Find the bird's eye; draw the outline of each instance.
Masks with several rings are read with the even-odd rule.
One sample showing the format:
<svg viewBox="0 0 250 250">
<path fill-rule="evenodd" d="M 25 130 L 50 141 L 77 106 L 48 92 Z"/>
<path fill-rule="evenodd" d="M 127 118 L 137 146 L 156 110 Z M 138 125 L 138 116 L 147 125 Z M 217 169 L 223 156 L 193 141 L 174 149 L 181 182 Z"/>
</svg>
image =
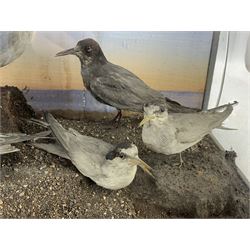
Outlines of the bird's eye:
<svg viewBox="0 0 250 250">
<path fill-rule="evenodd" d="M 93 50 L 92 49 L 90 46 L 86 46 L 85 48 L 85 52 L 88 53 L 89 53 Z"/>
<path fill-rule="evenodd" d="M 144 103 L 144 107 L 148 107 L 149 105 L 147 102 L 145 105 Z"/>
<path fill-rule="evenodd" d="M 121 153 L 120 154 L 120 158 L 123 159 L 125 158 L 125 154 Z"/>
</svg>

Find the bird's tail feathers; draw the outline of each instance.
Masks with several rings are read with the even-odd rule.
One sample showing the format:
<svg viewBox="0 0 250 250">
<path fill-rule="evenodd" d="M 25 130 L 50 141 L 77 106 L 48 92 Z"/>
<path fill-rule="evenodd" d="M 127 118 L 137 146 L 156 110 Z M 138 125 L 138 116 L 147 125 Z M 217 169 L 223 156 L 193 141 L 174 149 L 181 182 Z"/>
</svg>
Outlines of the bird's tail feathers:
<svg viewBox="0 0 250 250">
<path fill-rule="evenodd" d="M 217 128 L 227 130 L 235 130 L 233 129 L 227 128 L 222 125 L 223 121 L 227 119 L 232 112 L 233 110 L 233 106 L 239 103 L 235 101 L 235 102 L 224 105 L 211 109 L 205 112 L 212 118 L 211 128 Z"/>
<path fill-rule="evenodd" d="M 222 124 L 219 128 L 218 126 L 218 129 L 225 130 L 237 130 L 239 129 L 233 128 L 224 127 Z"/>
<path fill-rule="evenodd" d="M 233 110 L 233 106 L 237 105 L 239 103 L 236 101 L 232 102 L 234 103 L 230 103 L 219 106 L 208 110 L 205 112 L 219 112 L 217 111 L 221 112 L 228 108 Z"/>
</svg>

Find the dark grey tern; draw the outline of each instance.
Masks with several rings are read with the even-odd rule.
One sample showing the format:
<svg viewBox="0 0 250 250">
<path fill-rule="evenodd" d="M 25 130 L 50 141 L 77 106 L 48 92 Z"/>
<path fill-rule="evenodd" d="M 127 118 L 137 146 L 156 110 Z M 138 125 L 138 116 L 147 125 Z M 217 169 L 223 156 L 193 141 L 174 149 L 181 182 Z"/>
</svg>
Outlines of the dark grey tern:
<svg viewBox="0 0 250 250">
<path fill-rule="evenodd" d="M 100 102 L 114 107 L 118 109 L 118 115 L 115 117 L 119 122 L 122 115 L 121 110 L 126 110 L 139 112 L 143 112 L 143 105 L 149 102 L 153 102 L 158 105 L 166 107 L 169 112 L 180 112 L 184 113 L 189 112 L 196 112 L 197 110 L 180 105 L 179 103 L 163 96 L 160 92 L 151 88 L 137 76 L 123 67 L 113 64 L 107 60 L 99 44 L 94 39 L 85 39 L 78 42 L 76 46 L 73 48 L 62 51 L 56 54 L 56 56 L 74 55 L 79 58 L 81 65 L 81 73 L 84 84 L 87 90 L 89 90 L 96 100 Z"/>
</svg>

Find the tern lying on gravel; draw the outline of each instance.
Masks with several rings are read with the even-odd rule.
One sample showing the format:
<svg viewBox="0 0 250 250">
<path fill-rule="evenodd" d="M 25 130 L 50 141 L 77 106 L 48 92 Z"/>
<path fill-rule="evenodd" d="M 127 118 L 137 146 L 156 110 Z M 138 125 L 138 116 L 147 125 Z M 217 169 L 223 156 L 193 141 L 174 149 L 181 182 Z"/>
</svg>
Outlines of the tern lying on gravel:
<svg viewBox="0 0 250 250">
<path fill-rule="evenodd" d="M 53 134 L 57 141 L 57 143 L 32 143 L 35 147 L 40 148 L 48 152 L 70 160 L 83 175 L 88 177 L 94 181 L 98 185 L 108 189 L 115 190 L 128 186 L 134 179 L 137 169 L 137 165 L 141 167 L 144 171 L 153 177 L 150 166 L 148 165 L 138 157 L 138 149 L 134 144 L 126 143 L 114 146 L 99 139 L 83 135 L 71 128 L 68 130 L 64 129 L 60 123 L 50 114 L 46 112 L 45 119 L 48 123 Z"/>
<path fill-rule="evenodd" d="M 22 133 L 4 133 L 6 134 L 0 133 L 0 155 L 15 152 L 20 150 L 11 144 L 13 144 L 22 142 L 27 141 L 34 140 L 48 136 L 51 132 L 52 131 L 45 131 L 31 135 L 27 135 Z"/>
<path fill-rule="evenodd" d="M 144 106 L 144 117 L 139 126 L 143 126 L 142 133 L 142 139 L 145 145 L 154 152 L 161 153 L 167 155 L 175 154 L 179 153 L 201 141 L 203 137 L 211 132 L 215 128 L 227 129 L 222 126 L 222 122 L 233 112 L 233 106 L 238 102 L 234 102 L 205 111 L 194 113 L 175 113 L 169 114 L 167 109 L 153 104 L 148 104 Z M 183 162 L 180 154 L 181 166 Z"/>
</svg>

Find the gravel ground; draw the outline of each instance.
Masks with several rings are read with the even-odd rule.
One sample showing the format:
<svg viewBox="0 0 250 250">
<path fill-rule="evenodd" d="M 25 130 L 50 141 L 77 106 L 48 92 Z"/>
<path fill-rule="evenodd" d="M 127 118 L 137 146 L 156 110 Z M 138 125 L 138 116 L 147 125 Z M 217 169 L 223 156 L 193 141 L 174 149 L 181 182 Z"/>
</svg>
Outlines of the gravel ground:
<svg viewBox="0 0 250 250">
<path fill-rule="evenodd" d="M 119 127 L 115 127 L 109 123 L 109 119 L 103 117 L 97 121 L 89 119 L 75 120 L 59 119 L 63 126 L 73 128 L 81 133 L 99 138 L 114 144 L 124 141 L 129 141 L 138 145 L 140 157 L 154 169 L 155 181 L 138 169 L 135 179 L 131 185 L 121 190 L 115 191 L 106 190 L 98 186 L 89 179 L 81 175 L 71 162 L 25 144 L 18 144 L 20 152 L 2 156 L 0 172 L 0 217 L 5 218 L 249 218 L 249 190 L 237 173 L 234 166 L 234 155 L 231 151 L 227 153 L 220 151 L 208 135 L 198 145 L 183 152 L 182 157 L 185 163 L 180 169 L 179 164 L 179 155 L 166 156 L 161 154 L 157 154 L 145 148 L 141 139 L 141 128 L 138 128 L 139 118 L 123 118 Z M 22 128 L 25 133 L 33 133 L 42 130 L 35 125 L 27 124 Z"/>
<path fill-rule="evenodd" d="M 122 119 L 120 125 L 117 129 L 110 121 L 112 114 L 103 114 L 66 111 L 56 111 L 58 119 L 66 128 L 71 127 L 83 134 L 93 136 L 114 144 L 129 141 L 135 143 L 138 147 L 140 157 L 152 167 L 157 180 L 154 180 L 139 169 L 133 182 L 127 187 L 118 191 L 106 190 L 98 186 L 89 179 L 81 175 L 71 162 L 22 143 L 16 145 L 21 151 L 1 156 L 0 179 L 0 218 L 249 218 L 249 190 L 236 171 L 234 160 L 237 155 L 233 152 L 223 152 L 217 147 L 209 136 L 205 137 L 201 142 L 194 147 L 183 152 L 182 157 L 185 163 L 180 169 L 179 164 L 179 155 L 166 156 L 161 154 L 157 154 L 147 149 L 141 141 L 141 130 L 138 126 L 140 119 L 137 114 Z M 14 87 L 0 87 L 1 101 L 0 115 L 1 121 L 0 132 L 24 132 L 28 134 L 39 132 L 43 129 L 36 125 L 24 122 L 23 118 L 29 118 L 37 115 L 27 103 L 21 91 Z"/>
</svg>

